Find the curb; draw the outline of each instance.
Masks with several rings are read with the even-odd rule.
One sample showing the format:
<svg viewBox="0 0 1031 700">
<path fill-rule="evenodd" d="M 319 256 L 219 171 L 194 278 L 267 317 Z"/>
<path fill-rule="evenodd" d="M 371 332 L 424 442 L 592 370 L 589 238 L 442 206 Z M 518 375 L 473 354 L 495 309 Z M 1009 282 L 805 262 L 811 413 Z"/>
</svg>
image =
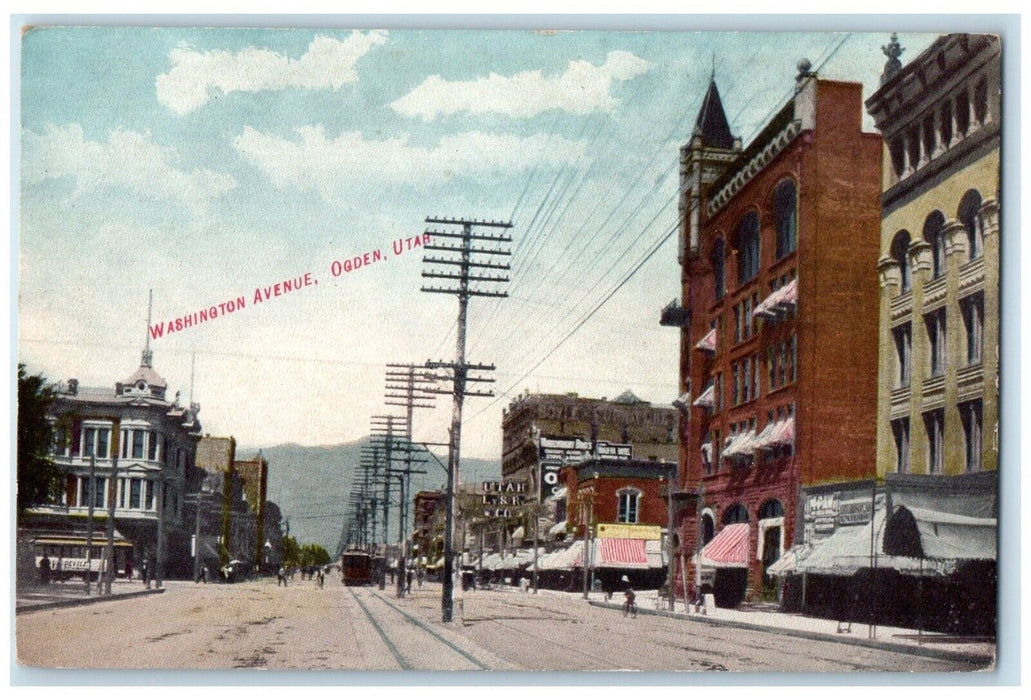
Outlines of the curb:
<svg viewBox="0 0 1031 700">
<path fill-rule="evenodd" d="M 733 620 L 710 618 L 701 618 L 674 612 L 648 609 L 638 606 L 638 615 L 644 614 L 667 617 L 714 626 L 721 626 L 767 632 L 819 641 L 825 641 L 932 658 L 969 663 L 980 667 L 993 665 L 996 660 L 994 655 L 989 655 L 909 645 L 895 642 L 846 637 L 819 632 L 772 626 Z M 588 600 L 589 605 L 622 611 L 622 605 Z"/>
<path fill-rule="evenodd" d="M 166 588 L 151 589 L 128 593 L 123 593 L 101 596 L 86 597 L 39 603 L 26 603 L 16 606 L 16 615 L 29 612 L 82 606 L 97 603 L 136 598 L 165 592 Z"/>
</svg>

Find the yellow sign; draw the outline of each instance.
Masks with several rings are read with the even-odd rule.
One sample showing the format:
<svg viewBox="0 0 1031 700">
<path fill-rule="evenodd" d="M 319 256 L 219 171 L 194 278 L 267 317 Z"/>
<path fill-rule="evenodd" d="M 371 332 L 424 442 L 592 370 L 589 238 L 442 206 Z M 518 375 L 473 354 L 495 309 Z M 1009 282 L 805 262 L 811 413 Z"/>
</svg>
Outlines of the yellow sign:
<svg viewBox="0 0 1031 700">
<path fill-rule="evenodd" d="M 605 538 L 619 538 L 653 540 L 660 540 L 662 528 L 659 526 L 647 525 L 640 525 L 621 523 L 598 523 L 596 537 L 600 539 Z"/>
</svg>

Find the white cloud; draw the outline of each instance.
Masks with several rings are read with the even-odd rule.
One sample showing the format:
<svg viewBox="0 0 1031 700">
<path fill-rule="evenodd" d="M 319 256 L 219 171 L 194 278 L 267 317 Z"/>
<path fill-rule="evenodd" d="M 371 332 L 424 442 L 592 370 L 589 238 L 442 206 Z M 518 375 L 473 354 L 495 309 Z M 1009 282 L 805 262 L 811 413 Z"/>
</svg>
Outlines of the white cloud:
<svg viewBox="0 0 1031 700">
<path fill-rule="evenodd" d="M 428 76 L 422 84 L 390 105 L 396 112 L 409 117 L 418 116 L 428 121 L 440 116 L 464 111 L 474 114 L 496 113 L 516 117 L 531 117 L 553 108 L 579 114 L 613 110 L 620 102 L 609 93 L 613 83 L 627 81 L 644 73 L 653 66 L 649 62 L 625 51 L 611 51 L 602 65 L 596 66 L 585 60 L 570 61 L 565 71 L 558 75 L 547 77 L 539 70 L 521 72 L 509 77 L 491 73 L 489 77 L 468 81 L 447 81 L 439 75 Z"/>
<path fill-rule="evenodd" d="M 150 134 L 118 129 L 110 133 L 106 142 L 87 141 L 81 126 L 73 123 L 62 127 L 48 124 L 41 135 L 26 129 L 23 139 L 22 175 L 25 183 L 33 184 L 69 176 L 75 180 L 75 197 L 115 188 L 122 188 L 150 199 L 174 199 L 197 211 L 204 211 L 209 201 L 236 187 L 237 183 L 233 176 L 204 169 L 187 172 L 173 166 L 176 150 L 156 144 Z"/>
<path fill-rule="evenodd" d="M 297 60 L 267 49 L 250 47 L 238 52 L 220 50 L 200 51 L 183 46 L 173 49 L 169 55 L 173 68 L 156 78 L 157 97 L 160 102 L 180 115 L 189 113 L 204 105 L 212 96 L 213 89 L 225 94 L 236 91 L 255 92 L 265 90 L 280 90 L 290 87 L 338 90 L 342 85 L 358 80 L 355 65 L 372 47 L 386 42 L 386 31 L 360 32 L 356 31 L 343 41 L 323 36 L 315 37 L 304 54 Z"/>
<path fill-rule="evenodd" d="M 371 182 L 386 184 L 404 183 L 419 187 L 437 184 L 455 175 L 478 176 L 519 172 L 537 165 L 556 165 L 584 158 L 587 145 L 557 136 L 539 133 L 527 137 L 471 132 L 442 137 L 437 146 L 429 148 L 410 145 L 407 135 L 385 140 L 367 140 L 358 132 L 346 132 L 335 138 L 327 138 L 321 124 L 298 129 L 299 141 L 263 133 L 248 126 L 234 141 L 234 146 L 245 159 L 265 174 L 276 187 L 319 191 L 326 199 L 332 199 L 336 193 L 355 189 Z"/>
</svg>

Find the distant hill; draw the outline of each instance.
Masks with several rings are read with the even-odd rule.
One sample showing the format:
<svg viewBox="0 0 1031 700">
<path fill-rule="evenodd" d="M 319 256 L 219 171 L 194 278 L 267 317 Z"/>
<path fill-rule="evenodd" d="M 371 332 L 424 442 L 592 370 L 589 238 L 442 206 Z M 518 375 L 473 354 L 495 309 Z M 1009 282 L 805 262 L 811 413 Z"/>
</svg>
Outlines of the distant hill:
<svg viewBox="0 0 1031 700">
<path fill-rule="evenodd" d="M 368 444 L 368 438 L 336 445 L 310 447 L 293 444 L 284 444 L 260 448 L 262 456 L 268 461 L 269 469 L 267 498 L 278 505 L 289 524 L 290 533 L 300 544 L 315 543 L 323 545 L 331 555 L 335 553 L 341 534 L 354 471 L 359 462 L 361 448 Z M 466 483 L 500 479 L 500 460 L 463 459 L 461 467 L 461 480 Z M 446 470 L 431 457 L 423 469 L 428 473 L 412 475 L 412 494 L 422 490 L 443 488 L 446 482 Z M 237 456 L 242 460 L 258 454 L 258 447 L 238 447 Z M 397 525 L 393 524 L 390 531 L 391 540 L 396 539 Z M 437 455 L 441 463 L 447 464 L 445 453 Z"/>
</svg>

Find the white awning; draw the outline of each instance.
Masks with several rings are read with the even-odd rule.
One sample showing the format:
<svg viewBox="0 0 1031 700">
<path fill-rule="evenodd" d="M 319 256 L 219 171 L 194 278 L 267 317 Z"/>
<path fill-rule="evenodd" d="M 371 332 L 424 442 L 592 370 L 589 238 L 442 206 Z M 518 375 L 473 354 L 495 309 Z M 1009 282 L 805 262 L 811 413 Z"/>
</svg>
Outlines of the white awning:
<svg viewBox="0 0 1031 700">
<path fill-rule="evenodd" d="M 696 400 L 694 401 L 692 405 L 709 409 L 713 408 L 715 404 L 714 399 L 714 385 L 710 384 Z"/>
<path fill-rule="evenodd" d="M 755 431 L 751 429 L 732 437 L 730 442 L 723 451 L 723 457 L 733 458 L 734 457 L 751 457 L 754 449 L 753 445 L 756 437 Z"/>
<path fill-rule="evenodd" d="M 567 527 L 567 521 L 563 520 L 549 528 L 548 533 L 550 535 L 555 535 L 566 532 Z"/>
<path fill-rule="evenodd" d="M 712 328 L 695 346 L 696 348 L 703 351 L 713 353 L 716 351 L 716 329 Z"/>
</svg>

